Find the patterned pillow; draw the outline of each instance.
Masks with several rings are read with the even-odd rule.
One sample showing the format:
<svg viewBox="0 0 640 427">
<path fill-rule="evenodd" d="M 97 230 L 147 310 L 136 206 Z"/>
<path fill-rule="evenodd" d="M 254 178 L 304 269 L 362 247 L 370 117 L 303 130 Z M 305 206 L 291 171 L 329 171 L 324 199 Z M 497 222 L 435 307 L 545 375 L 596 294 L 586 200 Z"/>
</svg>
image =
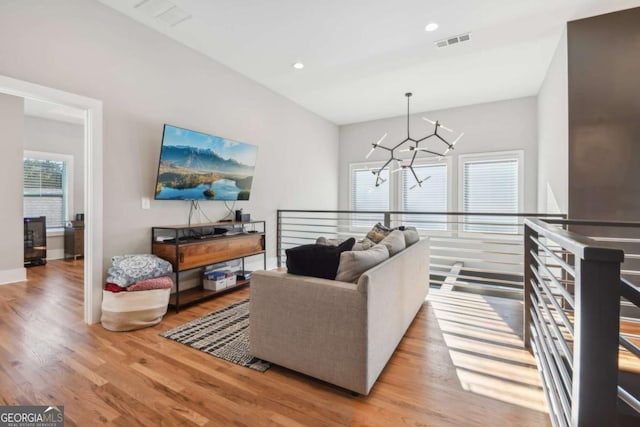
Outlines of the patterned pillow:
<svg viewBox="0 0 640 427">
<path fill-rule="evenodd" d="M 154 255 L 143 254 L 133 255 L 116 256 L 112 257 L 112 267 L 108 269 L 108 273 L 107 282 L 116 284 L 123 287 L 127 287 L 136 282 L 151 278 L 163 276 L 167 275 L 172 272 L 172 265 L 168 262 Z"/>
<path fill-rule="evenodd" d="M 377 244 L 385 238 L 392 230 L 380 223 L 378 223 L 367 233 L 366 238 Z"/>
</svg>

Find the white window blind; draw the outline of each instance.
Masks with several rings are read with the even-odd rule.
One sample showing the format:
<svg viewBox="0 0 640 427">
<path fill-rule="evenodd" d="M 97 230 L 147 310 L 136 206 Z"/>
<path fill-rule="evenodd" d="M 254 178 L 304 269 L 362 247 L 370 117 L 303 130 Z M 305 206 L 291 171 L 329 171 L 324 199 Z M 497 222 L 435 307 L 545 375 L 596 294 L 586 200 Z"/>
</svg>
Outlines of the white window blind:
<svg viewBox="0 0 640 427">
<path fill-rule="evenodd" d="M 351 179 L 351 210 L 360 211 L 384 211 L 389 210 L 389 173 L 388 169 L 383 170 L 380 177 L 386 181 L 378 187 L 375 186 L 376 176 L 368 169 L 363 169 L 353 168 Z M 352 226 L 357 227 L 370 227 L 376 223 L 384 220 L 384 214 L 367 214 L 363 215 L 352 215 Z"/>
<path fill-rule="evenodd" d="M 447 164 L 442 164 L 418 165 L 413 167 L 419 180 L 422 180 L 429 176 L 431 177 L 420 185 L 412 189 L 416 183 L 416 179 L 408 168 L 402 171 L 402 187 L 401 210 L 406 211 L 435 212 L 448 212 L 448 183 Z M 447 230 L 447 215 L 405 215 L 403 218 L 403 224 L 423 229 L 434 230 Z"/>
<path fill-rule="evenodd" d="M 464 162 L 463 179 L 463 210 L 467 212 L 518 213 L 519 163 L 517 158 L 510 159 L 490 160 L 470 160 Z M 475 216 L 466 216 L 464 220 L 464 231 L 517 233 L 517 217 Z"/>
<path fill-rule="evenodd" d="M 35 217 L 46 216 L 46 228 L 59 228 L 64 227 L 65 216 L 65 162 L 63 161 L 29 158 L 25 158 L 23 162 L 23 189 L 24 217 Z"/>
</svg>

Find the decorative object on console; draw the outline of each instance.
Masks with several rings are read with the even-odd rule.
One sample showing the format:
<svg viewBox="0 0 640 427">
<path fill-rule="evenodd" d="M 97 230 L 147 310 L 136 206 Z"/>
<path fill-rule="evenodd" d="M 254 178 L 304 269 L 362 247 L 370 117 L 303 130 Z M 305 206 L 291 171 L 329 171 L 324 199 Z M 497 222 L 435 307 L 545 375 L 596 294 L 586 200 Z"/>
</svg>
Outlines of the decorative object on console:
<svg viewBox="0 0 640 427">
<path fill-rule="evenodd" d="M 235 211 L 235 221 L 240 222 L 249 222 L 250 220 L 250 214 L 244 214 L 241 209 Z"/>
<path fill-rule="evenodd" d="M 308 276 L 327 279 L 331 280 L 335 279 L 342 252 L 351 250 L 355 243 L 355 239 L 351 238 L 337 246 L 330 246 L 313 244 L 300 246 L 286 250 L 288 273 L 297 275 Z"/>
<path fill-rule="evenodd" d="M 441 159 L 451 151 L 464 134 L 463 132 L 451 143 L 446 140 L 443 136 L 439 134 L 439 129 L 452 132 L 452 130 L 444 126 L 438 121 L 434 121 L 425 117 L 421 118 L 435 126 L 433 133 L 419 139 L 412 138 L 410 134 L 410 103 L 411 92 L 404 93 L 407 98 L 407 137 L 403 140 L 391 148 L 386 147 L 381 144 L 388 134 L 386 132 L 377 142 L 372 144 L 372 148 L 366 156 L 367 160 L 375 150 L 379 148 L 387 151 L 391 157 L 378 169 L 372 170 L 372 172 L 376 177 L 376 181 L 375 186 L 378 187 L 387 180 L 381 176 L 382 171 L 385 169 L 394 161 L 400 162 L 398 169 L 391 171 L 393 173 L 406 169 L 410 170 L 417 183 L 410 188 L 420 187 L 430 176 L 420 179 L 415 171 L 414 166 L 418 152 L 423 152 L 431 154 Z M 433 138 L 443 143 L 447 147 L 444 152 L 436 151 L 436 148 L 430 148 L 420 147 L 420 144 Z M 396 151 L 413 153 L 410 159 L 405 159 L 398 158 L 395 154 Z M 404 144 L 412 142 L 416 144 L 406 149 L 399 150 Z M 408 163 L 402 163 L 406 160 L 408 160 Z"/>
</svg>

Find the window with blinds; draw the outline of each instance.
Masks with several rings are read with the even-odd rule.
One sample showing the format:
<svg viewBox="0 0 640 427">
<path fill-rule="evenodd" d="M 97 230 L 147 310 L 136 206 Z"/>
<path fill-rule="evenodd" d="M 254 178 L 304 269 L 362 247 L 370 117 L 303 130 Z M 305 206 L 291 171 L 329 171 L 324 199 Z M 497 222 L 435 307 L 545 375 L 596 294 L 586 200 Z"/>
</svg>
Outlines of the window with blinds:
<svg viewBox="0 0 640 427">
<path fill-rule="evenodd" d="M 419 186 L 414 187 L 417 181 L 409 169 L 402 170 L 401 195 L 401 210 L 406 211 L 435 212 L 448 212 L 448 181 L 447 164 L 443 163 L 438 164 L 420 165 L 414 166 L 415 173 L 420 180 L 430 177 L 427 181 L 423 182 L 421 187 Z M 417 228 L 431 230 L 447 230 L 447 215 L 403 215 L 403 225 L 413 226 Z"/>
<path fill-rule="evenodd" d="M 463 170 L 462 204 L 464 212 L 499 213 L 517 213 L 519 206 L 519 158 L 490 159 L 464 161 Z M 487 216 L 464 216 L 464 231 L 477 232 L 517 233 L 517 218 L 513 217 Z"/>
<path fill-rule="evenodd" d="M 386 181 L 378 187 L 375 186 L 376 181 L 376 177 L 370 169 L 360 168 L 352 168 L 351 173 L 351 210 L 360 211 L 384 211 L 389 210 L 390 203 L 389 190 L 389 173 L 388 169 L 382 170 L 381 177 Z M 384 214 L 361 214 L 352 216 L 351 223 L 353 227 L 370 227 L 378 222 L 384 221 Z"/>
<path fill-rule="evenodd" d="M 65 197 L 65 177 L 66 169 L 64 161 L 29 158 L 24 158 L 23 165 L 23 189 L 24 217 L 31 217 L 45 216 L 47 228 L 59 228 L 64 227 L 66 215 L 65 208 L 66 204 Z"/>
</svg>

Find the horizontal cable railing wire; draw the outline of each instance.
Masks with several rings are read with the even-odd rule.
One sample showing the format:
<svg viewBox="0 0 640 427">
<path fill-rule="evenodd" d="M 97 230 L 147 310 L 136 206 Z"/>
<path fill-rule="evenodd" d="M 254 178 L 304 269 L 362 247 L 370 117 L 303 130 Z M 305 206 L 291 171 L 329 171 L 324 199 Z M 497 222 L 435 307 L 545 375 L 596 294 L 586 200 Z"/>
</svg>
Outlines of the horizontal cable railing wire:
<svg viewBox="0 0 640 427">
<path fill-rule="evenodd" d="M 391 228 L 402 226 L 415 226 L 420 235 L 431 239 L 431 286 L 492 293 L 498 296 L 521 298 L 523 285 L 523 247 L 522 240 L 524 219 L 528 217 L 563 219 L 562 214 L 461 212 L 358 211 L 346 210 L 278 210 L 277 250 L 278 266 L 286 265 L 286 249 L 315 242 L 321 236 L 338 240 L 354 237 L 358 240 L 363 239 L 371 228 L 379 222 Z"/>
<path fill-rule="evenodd" d="M 631 410 L 622 409 L 624 417 L 635 411 L 636 415 L 640 414 L 640 401 L 618 382 L 624 373 L 618 373 L 618 359 L 620 352 L 627 352 L 635 357 L 640 356 L 640 348 L 621 332 L 621 308 L 625 302 L 637 306 L 640 301 L 640 289 L 629 280 L 620 275 L 626 271 L 620 268 L 626 260 L 622 248 L 626 245 L 640 243 L 632 235 L 640 231 L 640 223 L 620 223 L 619 229 L 616 222 L 548 219 L 543 220 L 527 219 L 525 223 L 525 276 L 524 303 L 524 330 L 525 346 L 530 347 L 535 356 L 540 372 L 553 426 L 615 425 L 620 416 L 618 398 Z M 615 232 L 607 231 L 608 237 L 586 238 L 594 230 L 590 227 L 598 227 L 598 235 L 603 236 L 603 228 L 623 230 L 617 238 Z"/>
</svg>

